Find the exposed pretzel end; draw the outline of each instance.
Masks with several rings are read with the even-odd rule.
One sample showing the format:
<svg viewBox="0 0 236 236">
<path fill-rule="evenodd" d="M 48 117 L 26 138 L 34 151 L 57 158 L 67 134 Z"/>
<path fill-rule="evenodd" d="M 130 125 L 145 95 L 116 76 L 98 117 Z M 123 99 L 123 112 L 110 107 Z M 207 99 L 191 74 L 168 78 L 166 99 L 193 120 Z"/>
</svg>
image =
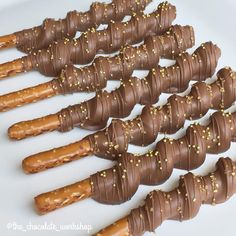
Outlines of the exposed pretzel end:
<svg viewBox="0 0 236 236">
<path fill-rule="evenodd" d="M 92 236 L 123 236 L 128 236 L 130 235 L 129 230 L 128 224 L 128 220 L 126 217 L 117 221 L 111 225 L 103 229 L 97 233 Z"/>
<path fill-rule="evenodd" d="M 18 107 L 20 107 L 27 104 L 36 102 L 56 95 L 58 93 L 57 92 L 53 87 L 50 81 L 46 83 L 42 84 L 32 87 L 17 91 L 7 94 L 0 96 L 0 112 L 4 112 L 12 109 Z"/>
<path fill-rule="evenodd" d="M 45 117 L 25 122 L 20 122 L 13 125 L 8 129 L 8 134 L 9 138 L 17 140 L 20 140 L 30 136 L 36 136 L 42 133 L 47 132 L 54 130 L 57 130 L 60 126 L 60 122 L 57 114 L 52 114 L 54 115 L 49 115 Z"/>
<path fill-rule="evenodd" d="M 16 44 L 17 43 L 15 34 L 11 34 L 9 35 L 1 36 L 0 39 L 0 50 L 3 49 L 5 49 L 10 48 L 15 46 Z"/>
<path fill-rule="evenodd" d="M 64 187 L 50 192 L 44 193 L 39 195 L 34 198 L 37 211 L 40 214 L 45 214 L 52 211 L 57 209 L 63 207 L 90 197 L 92 193 L 91 185 L 90 183 L 90 179 L 86 179 L 84 180 Z"/>
<path fill-rule="evenodd" d="M 79 159 L 85 156 L 88 156 L 92 151 L 92 149 L 89 140 L 85 139 L 78 142 L 70 144 L 69 145 L 57 148 L 47 151 L 36 154 L 28 157 L 23 160 L 22 165 L 23 170 L 27 173 L 35 173 L 51 168 Z"/>
<path fill-rule="evenodd" d="M 30 65 L 25 66 L 24 63 L 25 63 L 23 59 L 24 58 L 21 58 L 8 62 L 1 64 L 0 65 L 0 79 L 7 78 L 5 77 L 10 77 L 23 72 L 27 69 L 25 68 L 30 68 Z"/>
</svg>

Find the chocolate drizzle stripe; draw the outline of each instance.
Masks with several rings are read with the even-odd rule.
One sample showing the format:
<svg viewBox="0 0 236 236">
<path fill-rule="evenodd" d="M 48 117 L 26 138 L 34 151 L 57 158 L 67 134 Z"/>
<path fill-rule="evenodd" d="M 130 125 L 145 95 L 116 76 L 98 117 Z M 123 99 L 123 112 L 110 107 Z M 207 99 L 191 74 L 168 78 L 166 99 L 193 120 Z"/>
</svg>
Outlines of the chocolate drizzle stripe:
<svg viewBox="0 0 236 236">
<path fill-rule="evenodd" d="M 75 37 L 77 31 L 85 31 L 89 28 L 97 28 L 101 24 L 107 24 L 111 21 L 120 21 L 127 15 L 129 15 L 142 12 L 145 8 L 152 0 L 113 0 L 111 3 L 107 4 L 106 3 L 94 2 L 90 7 L 89 11 L 83 13 L 83 12 L 74 11 L 68 12 L 66 18 L 64 19 L 55 20 L 50 18 L 44 20 L 42 25 L 14 33 L 16 37 L 16 44 L 18 49 L 24 52 L 30 53 L 33 51 L 44 48 L 50 45 L 53 41 L 63 39 L 64 37 L 71 38 Z"/>
</svg>

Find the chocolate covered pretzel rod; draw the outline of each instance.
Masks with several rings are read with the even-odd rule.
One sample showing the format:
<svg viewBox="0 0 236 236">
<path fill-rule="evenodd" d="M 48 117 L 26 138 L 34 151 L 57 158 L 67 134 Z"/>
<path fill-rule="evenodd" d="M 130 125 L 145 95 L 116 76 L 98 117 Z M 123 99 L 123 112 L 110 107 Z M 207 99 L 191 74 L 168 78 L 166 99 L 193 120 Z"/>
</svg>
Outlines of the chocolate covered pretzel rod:
<svg viewBox="0 0 236 236">
<path fill-rule="evenodd" d="M 204 176 L 197 176 L 191 173 L 185 175 L 180 177 L 179 186 L 169 192 L 164 192 L 159 190 L 155 190 L 149 193 L 146 198 L 143 205 L 131 211 L 129 215 L 121 219 L 95 234 L 93 236 L 141 236 L 147 231 L 152 232 L 166 220 L 176 220 L 181 222 L 195 217 L 198 213 L 202 204 L 210 204 L 214 205 L 222 203 L 231 198 L 236 193 L 236 179 L 235 177 L 236 163 L 229 158 L 220 158 L 216 165 L 216 171 Z"/>
<path fill-rule="evenodd" d="M 220 111 L 214 113 L 210 118 L 209 124 L 205 126 L 197 124 L 191 125 L 187 130 L 184 137 L 177 139 L 169 139 L 165 138 L 157 143 L 155 150 L 144 155 L 138 156 L 129 153 L 121 155 L 116 165 L 111 168 L 101 171 L 93 175 L 88 179 L 64 187 L 50 192 L 39 195 L 36 199 L 37 210 L 41 213 L 46 213 L 56 209 L 81 200 L 87 197 L 89 192 L 92 198 L 99 202 L 109 204 L 119 204 L 131 199 L 141 184 L 148 185 L 157 185 L 162 183 L 170 177 L 174 168 L 190 170 L 198 167 L 204 163 L 206 157 L 206 153 L 220 153 L 229 149 L 231 141 L 236 141 L 236 112 L 232 114 Z M 90 185 L 86 184 L 90 181 Z"/>
<path fill-rule="evenodd" d="M 0 65 L 0 78 L 2 78 L 25 71 L 36 70 L 45 75 L 50 76 L 57 76 L 64 67 L 73 64 L 86 64 L 92 61 L 97 53 L 111 53 L 117 51 L 123 46 L 129 44 L 134 44 L 142 41 L 147 36 L 159 34 L 163 34 L 171 25 L 176 16 L 176 8 L 167 2 L 165 2 L 160 4 L 155 12 L 145 15 L 137 15 L 131 18 L 131 20 L 127 22 L 116 22 L 109 24 L 108 29 L 96 31 L 95 29 L 91 29 L 85 33 L 84 33 L 77 39 L 69 40 L 71 39 L 65 39 L 54 43 L 46 49 L 39 50 L 30 55 Z"/>
<path fill-rule="evenodd" d="M 110 126 L 103 130 L 87 136 L 81 141 L 30 156 L 24 159 L 22 164 L 23 168 L 26 173 L 33 173 L 64 164 L 88 155 L 93 154 L 110 160 L 114 160 L 123 153 L 127 151 L 129 143 L 137 145 L 147 145 L 154 142 L 159 132 L 166 133 L 173 133 L 180 129 L 184 124 L 186 119 L 195 119 L 204 115 L 210 108 L 215 109 L 222 109 L 230 107 L 232 103 L 236 100 L 236 74 L 229 67 L 218 71 L 218 79 L 210 85 L 203 82 L 199 82 L 194 84 L 189 94 L 185 96 L 174 95 L 170 96 L 166 105 L 159 107 L 145 106 L 141 114 L 132 120 L 125 121 L 117 120 L 113 120 Z"/>
<path fill-rule="evenodd" d="M 124 79 L 121 83 L 121 87 L 110 93 L 106 92 L 98 92 L 96 96 L 90 100 L 74 106 L 70 106 L 54 114 L 28 121 L 24 121 L 12 126 L 9 130 L 9 137 L 16 139 L 21 139 L 30 136 L 35 136 L 47 131 L 59 130 L 63 132 L 71 130 L 74 126 L 78 126 L 93 130 L 104 128 L 109 117 L 124 117 L 129 115 L 136 103 L 145 104 L 151 104 L 157 102 L 159 96 L 162 91 L 166 92 L 183 91 L 187 88 L 189 80 L 202 80 L 213 75 L 220 53 L 219 49 L 211 43 L 206 43 L 197 50 L 192 56 L 186 53 L 183 54 L 177 58 L 177 63 L 169 68 L 155 67 L 146 78 L 139 80 L 136 78 Z M 179 48 L 174 51 L 180 52 L 182 49 L 192 45 L 192 27 L 183 27 L 175 26 L 173 29 L 175 33 L 172 39 L 176 42 L 176 46 L 173 44 L 165 50 L 160 50 L 159 55 L 169 55 L 173 52 L 173 48 Z M 158 63 L 159 57 L 158 53 L 154 56 L 155 60 L 150 60 L 152 50 L 148 50 L 147 56 L 131 56 L 137 59 L 136 65 L 142 65 L 147 68 L 155 66 L 154 61 Z M 174 38 L 178 38 L 178 41 L 185 42 L 182 47 L 178 47 L 178 44 Z M 187 37 L 178 37 L 178 32 L 186 33 Z M 146 65 L 138 58 L 145 58 Z M 127 67 L 130 65 L 136 66 L 131 60 Z M 161 41 L 165 41 L 163 37 L 158 37 Z M 0 96 L 0 104 L 4 98 Z M 137 48 L 137 52 L 141 52 L 141 49 Z M 30 96 L 29 93 L 23 93 L 27 96 Z M 169 40 L 171 38 L 165 37 Z M 131 58 L 126 56 L 124 58 Z M 205 70 L 206 67 L 210 69 Z M 159 40 L 155 40 L 157 43 Z"/>
<path fill-rule="evenodd" d="M 74 11 L 68 12 L 66 18 L 62 19 L 56 20 L 49 18 L 45 19 L 42 25 L 20 31 L 9 35 L 1 36 L 0 39 L 0 49 L 9 48 L 15 46 L 21 51 L 29 53 L 32 51 L 44 48 L 49 46 L 53 41 L 57 40 L 62 39 L 66 37 L 70 39 L 75 37 L 77 31 L 83 32 L 92 27 L 96 28 L 102 24 L 108 24 L 112 20 L 117 21 L 121 21 L 126 15 L 130 15 L 133 13 L 138 13 L 142 12 L 145 8 L 152 0 L 113 0 L 110 4 L 105 3 L 95 2 L 90 6 L 90 10 L 86 12 L 82 12 Z"/>
<path fill-rule="evenodd" d="M 118 56 L 110 57 L 97 57 L 92 65 L 78 69 L 73 66 L 70 66 L 64 69 L 60 77 L 56 78 L 49 82 L 32 87 L 27 88 L 22 90 L 0 96 L 0 111 L 4 111 L 30 103 L 60 94 L 66 94 L 85 91 L 91 92 L 92 91 L 98 91 L 105 87 L 108 79 L 116 80 L 122 77 L 126 81 L 135 69 L 150 69 L 158 64 L 160 57 L 172 58 L 185 50 L 194 46 L 194 33 L 192 27 L 176 25 L 170 28 L 163 36 L 151 36 L 145 39 L 145 43 L 140 46 L 135 47 L 129 46 L 125 47 Z"/>
</svg>

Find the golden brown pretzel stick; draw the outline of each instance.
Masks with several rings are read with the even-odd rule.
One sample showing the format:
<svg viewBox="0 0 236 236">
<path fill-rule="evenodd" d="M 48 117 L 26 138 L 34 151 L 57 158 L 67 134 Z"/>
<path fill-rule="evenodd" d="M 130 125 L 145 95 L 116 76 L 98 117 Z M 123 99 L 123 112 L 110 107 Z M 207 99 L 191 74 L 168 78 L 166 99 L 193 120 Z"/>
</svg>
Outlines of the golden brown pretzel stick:
<svg viewBox="0 0 236 236">
<path fill-rule="evenodd" d="M 87 156 L 93 153 L 91 146 L 89 141 L 85 139 L 80 142 L 73 143 L 51 151 L 52 152 L 43 152 L 45 153 L 39 156 L 37 153 L 36 155 L 32 155 L 30 159 L 23 161 L 23 167 L 26 173 L 29 173 L 36 172 L 40 171 L 39 165 L 42 161 L 42 163 L 46 163 L 47 168 L 52 168 L 58 165 L 58 166 L 64 163 L 70 162 L 72 160 L 77 160 L 85 156 Z"/>
<path fill-rule="evenodd" d="M 31 67 L 31 63 L 28 59 L 27 63 L 20 59 L 13 60 L 10 64 L 8 63 L 1 64 L 0 69 L 0 80 L 5 77 L 8 77 L 16 75 L 19 73 L 23 72 L 25 69 L 26 71 L 29 69 L 26 69 Z"/>
<path fill-rule="evenodd" d="M 143 0 L 139 1 L 135 0 L 114 0 L 108 4 L 107 3 L 93 2 L 91 6 L 89 11 L 85 12 L 81 12 L 73 11 L 68 12 L 66 18 L 57 20 L 51 19 L 45 19 L 42 25 L 20 31 L 9 35 L 1 36 L 0 39 L 0 49 L 9 48 L 15 46 L 21 51 L 29 53 L 35 50 L 44 48 L 50 45 L 53 41 L 61 39 L 65 37 L 72 38 L 74 37 L 77 31 L 83 32 L 92 27 L 96 28 L 101 24 L 108 24 L 112 20 L 117 21 L 121 21 L 126 15 L 130 15 L 133 13 L 138 13 L 142 12 L 145 8 L 152 0 Z"/>
<path fill-rule="evenodd" d="M 24 159 L 22 163 L 22 167 L 26 174 L 27 173 L 36 173 L 46 169 L 53 168 L 74 160 L 78 160 L 82 158 L 90 155 L 94 153 L 94 151 L 89 139 L 86 138 L 78 142 L 73 143 L 57 148 L 47 151 L 40 153 L 35 154 L 28 157 Z"/>
<path fill-rule="evenodd" d="M 117 120 L 113 120 L 110 126 L 103 130 L 87 136 L 82 140 L 66 146 L 39 153 L 28 157 L 23 160 L 22 167 L 26 173 L 34 173 L 81 158 L 80 151 L 85 149 L 88 152 L 110 160 L 114 160 L 122 154 L 126 152 L 129 144 L 141 145 L 147 145 L 154 142 L 159 132 L 174 133 L 184 125 L 186 119 L 196 119 L 203 116 L 210 108 L 219 109 L 225 109 L 230 107 L 236 98 L 236 77 L 234 72 L 229 68 L 224 68 L 218 72 L 218 79 L 210 85 L 203 82 L 194 84 L 190 93 L 183 97 L 173 95 L 168 99 L 168 103 L 161 107 L 156 108 L 149 106 L 144 107 L 143 112 L 138 116 L 132 120 L 125 121 Z M 84 142 L 86 142 L 86 148 L 84 148 Z"/>
<path fill-rule="evenodd" d="M 136 47 L 128 46 L 122 49 L 119 54 L 113 57 L 98 57 L 94 60 L 93 64 L 85 67 L 77 68 L 73 66 L 66 67 L 62 72 L 60 76 L 54 79 L 49 82 L 45 83 L 45 90 L 49 91 L 45 93 L 43 84 L 0 96 L 0 111 L 5 111 L 20 106 L 60 94 L 67 94 L 86 91 L 91 92 L 98 91 L 105 87 L 108 80 L 117 80 L 122 76 L 126 82 L 135 69 L 150 69 L 154 66 L 156 67 L 161 57 L 164 58 L 173 58 L 194 45 L 195 44 L 193 27 L 187 26 L 174 25 L 163 35 L 159 36 L 151 36 L 146 38 L 143 44 Z M 103 73 L 100 73 L 102 67 Z"/>
<path fill-rule="evenodd" d="M 63 68 L 69 65 L 76 64 L 88 64 L 94 59 L 97 53 L 110 53 L 115 52 L 125 45 L 138 43 L 143 41 L 147 36 L 160 35 L 167 31 L 176 17 L 176 8 L 167 2 L 164 2 L 159 5 L 157 10 L 150 14 L 137 15 L 131 18 L 131 20 L 127 22 L 111 22 L 106 29 L 102 30 L 90 29 L 86 32 L 76 39 L 66 39 L 55 42 L 47 48 L 41 49 L 29 55 L 4 64 L 0 66 L 5 68 L 0 70 L 0 78 L 7 77 L 11 70 L 11 74 L 26 71 L 36 70 L 45 75 L 50 76 L 58 76 Z M 17 64 L 16 71 L 12 71 L 12 63 Z"/>
<path fill-rule="evenodd" d="M 54 206 L 59 209 L 62 205 L 65 206 L 77 201 L 82 200 L 91 196 L 91 184 L 88 178 L 86 180 L 79 182 L 81 183 L 76 183 L 69 186 L 58 189 L 52 193 L 50 192 L 43 195 L 44 198 L 39 197 L 35 198 L 35 199 L 36 206 L 43 206 L 42 208 L 38 208 L 38 213 L 43 214 L 49 211 L 51 211 L 51 206 L 47 204 L 47 199 L 54 202 Z M 67 197 L 70 196 L 70 198 Z"/>
<path fill-rule="evenodd" d="M 49 115 L 45 117 L 41 118 L 43 119 L 38 119 L 34 124 L 32 127 L 31 124 L 24 123 L 26 124 L 21 125 L 15 124 L 14 126 L 9 132 L 15 137 L 16 134 L 20 136 L 20 137 L 25 135 L 26 134 L 31 135 L 32 137 L 32 133 L 29 130 L 29 134 L 27 131 L 28 130 L 34 129 L 34 126 L 37 127 L 41 127 L 40 132 L 44 133 L 42 132 L 52 131 L 56 129 L 60 126 L 60 122 L 57 115 Z M 39 132 L 38 132 L 34 134 L 36 135 L 35 136 L 39 134 Z"/>
<path fill-rule="evenodd" d="M 125 217 L 115 222 L 111 225 L 108 226 L 92 236 L 130 236 L 129 226 L 128 219 L 129 218 Z"/>
<path fill-rule="evenodd" d="M 57 93 L 50 82 L 48 82 L 36 86 L 7 94 L 3 95 L 0 96 L 0 112 L 6 111 L 14 107 L 19 107 L 27 101 L 27 103 L 33 103 L 43 99 L 52 97 L 56 95 Z"/>
<path fill-rule="evenodd" d="M 176 188 L 168 192 L 164 192 L 159 190 L 154 190 L 148 194 L 143 204 L 137 208 L 132 210 L 129 215 L 121 219 L 92 236 L 140 236 L 147 232 L 154 232 L 156 228 L 160 226 L 164 220 L 176 220 L 180 222 L 194 218 L 198 213 L 202 204 L 209 204 L 214 205 L 223 203 L 230 199 L 236 193 L 236 179 L 235 174 L 236 164 L 231 158 L 220 158 L 216 165 L 216 171 L 212 172 L 205 176 L 196 176 L 192 173 L 184 174 L 186 175 L 180 177 L 179 184 Z"/>
<path fill-rule="evenodd" d="M 6 48 L 10 48 L 16 45 L 17 40 L 15 35 L 13 34 L 9 35 L 1 36 L 0 39 L 0 50 Z"/>
</svg>

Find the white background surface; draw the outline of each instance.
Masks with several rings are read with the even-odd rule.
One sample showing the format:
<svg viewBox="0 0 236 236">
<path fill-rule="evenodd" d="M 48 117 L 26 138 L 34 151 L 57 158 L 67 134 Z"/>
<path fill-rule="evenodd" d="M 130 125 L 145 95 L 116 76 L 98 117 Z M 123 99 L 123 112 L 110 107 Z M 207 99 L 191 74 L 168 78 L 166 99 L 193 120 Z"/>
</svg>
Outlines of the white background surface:
<svg viewBox="0 0 236 236">
<path fill-rule="evenodd" d="M 43 216 L 38 216 L 34 210 L 33 197 L 43 192 L 86 178 L 93 173 L 113 165 L 113 163 L 94 157 L 87 158 L 41 173 L 33 175 L 25 175 L 21 169 L 21 162 L 23 158 L 31 154 L 58 146 L 64 145 L 82 138 L 90 132 L 80 129 L 76 129 L 65 134 L 56 132 L 25 140 L 16 142 L 8 140 L 6 132 L 8 127 L 14 123 L 22 120 L 35 118 L 44 115 L 55 112 L 68 105 L 80 102 L 93 96 L 81 93 L 67 96 L 60 96 L 8 112 L 0 114 L 0 156 L 1 160 L 0 169 L 0 233 L 5 236 L 12 235 L 40 235 L 41 232 L 35 231 L 22 232 L 18 230 L 7 229 L 7 223 L 16 223 L 25 227 L 28 223 L 37 224 L 52 223 L 56 225 L 65 224 L 91 224 L 93 233 L 129 213 L 130 209 L 139 205 L 148 192 L 159 187 L 164 190 L 169 190 L 175 186 L 179 175 L 186 172 L 175 170 L 172 176 L 164 185 L 156 187 L 141 186 L 130 202 L 117 206 L 109 206 L 100 204 L 90 199 L 72 205 Z M 234 0 L 219 1 L 211 0 L 205 1 L 183 0 L 172 0 L 171 3 L 177 5 L 177 18 L 175 23 L 192 25 L 195 29 L 196 39 L 196 48 L 203 42 L 211 40 L 216 43 L 222 50 L 222 55 L 217 70 L 224 66 L 230 66 L 236 70 L 235 50 L 236 34 L 235 20 L 236 4 Z M 76 9 L 83 11 L 88 9 L 92 1 L 64 0 L 44 0 L 36 1 L 30 0 L 26 1 L 18 0 L 0 0 L 0 35 L 6 34 L 40 24 L 45 17 L 64 17 L 67 11 Z M 195 236 L 203 235 L 228 236 L 235 235 L 236 197 L 223 204 L 215 207 L 203 205 L 198 216 L 192 220 L 183 223 L 167 221 L 156 231 L 157 235 L 162 236 L 170 235 Z M 45 82 L 51 79 L 43 76 L 36 72 L 32 72 L 8 79 L 0 82 L 0 94 L 12 91 Z M 231 156 L 236 162 L 236 144 L 232 144 L 231 148 L 228 152 L 217 155 L 208 155 L 205 164 L 194 172 L 200 174 L 205 174 L 213 169 L 216 161 L 222 156 Z M 4 62 L 23 55 L 15 49 L 0 51 L 0 63 Z M 89 235 L 85 232 L 81 231 L 42 232 L 47 236 L 58 234 L 63 235 Z M 149 149 L 130 146 L 129 152 L 143 152 Z M 148 8 L 148 12 L 153 11 L 160 1 L 154 1 Z M 137 105 L 130 117 L 137 115 L 141 110 L 141 106 Z M 159 104 L 166 102 L 167 95 L 162 95 Z M 172 137 L 179 137 L 185 132 L 184 128 Z M 119 85 L 113 82 L 109 84 L 109 90 Z M 135 72 L 141 78 L 147 72 Z M 208 120 L 206 115 L 201 121 Z M 236 110 L 234 105 L 230 111 Z M 186 122 L 185 128 L 191 123 Z M 157 140 L 159 140 L 164 136 L 160 135 Z M 155 144 L 148 146 L 153 148 Z M 152 235 L 148 233 L 144 235 Z"/>
</svg>

